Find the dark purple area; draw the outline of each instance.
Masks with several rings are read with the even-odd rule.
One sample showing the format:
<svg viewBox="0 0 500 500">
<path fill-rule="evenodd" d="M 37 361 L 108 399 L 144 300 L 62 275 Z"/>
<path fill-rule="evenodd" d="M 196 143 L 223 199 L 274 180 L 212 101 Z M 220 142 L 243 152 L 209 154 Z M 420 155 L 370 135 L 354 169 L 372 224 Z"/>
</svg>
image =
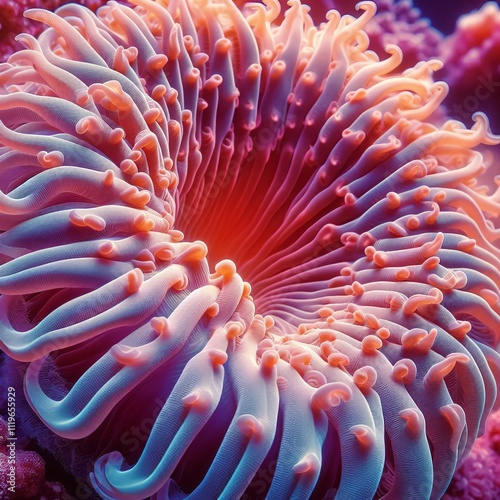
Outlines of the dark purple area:
<svg viewBox="0 0 500 500">
<path fill-rule="evenodd" d="M 452 1 L 446 0 L 413 0 L 413 4 L 421 10 L 422 16 L 430 19 L 433 26 L 441 31 L 446 35 L 450 34 L 454 31 L 455 23 L 459 16 L 466 14 L 472 10 L 478 9 L 486 2 L 481 0 Z"/>
</svg>

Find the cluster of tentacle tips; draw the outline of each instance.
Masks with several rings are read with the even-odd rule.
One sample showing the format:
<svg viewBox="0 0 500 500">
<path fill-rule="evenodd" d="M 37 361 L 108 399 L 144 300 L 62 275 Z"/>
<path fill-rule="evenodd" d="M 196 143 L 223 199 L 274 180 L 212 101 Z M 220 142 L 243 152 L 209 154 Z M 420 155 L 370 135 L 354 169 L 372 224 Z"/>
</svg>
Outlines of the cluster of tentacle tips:
<svg viewBox="0 0 500 500">
<path fill-rule="evenodd" d="M 315 26 L 300 0 L 290 0 L 282 24 L 274 23 L 280 6 L 275 0 L 246 4 L 240 11 L 230 0 L 133 0 L 134 9 L 111 1 L 95 14 L 74 3 L 52 12 L 32 8 L 24 15 L 49 26 L 37 37 L 19 35 L 23 48 L 0 67 L 0 347 L 11 359 L 30 363 L 23 382 L 26 398 L 50 434 L 74 440 L 97 460 L 90 479 L 102 498 L 256 498 L 440 498 L 458 465 L 471 449 L 498 397 L 500 324 L 500 187 L 479 185 L 477 179 L 486 168 L 476 145 L 499 143 L 481 113 L 470 130 L 452 119 L 436 127 L 431 116 L 447 93 L 446 85 L 431 78 L 441 61 L 430 60 L 398 73 L 402 55 L 398 46 L 389 46 L 382 61 L 371 49 L 364 28 L 377 10 L 372 2 L 359 3 L 357 18 L 330 11 L 321 26 Z M 130 432 L 153 418 L 145 434 Z"/>
</svg>

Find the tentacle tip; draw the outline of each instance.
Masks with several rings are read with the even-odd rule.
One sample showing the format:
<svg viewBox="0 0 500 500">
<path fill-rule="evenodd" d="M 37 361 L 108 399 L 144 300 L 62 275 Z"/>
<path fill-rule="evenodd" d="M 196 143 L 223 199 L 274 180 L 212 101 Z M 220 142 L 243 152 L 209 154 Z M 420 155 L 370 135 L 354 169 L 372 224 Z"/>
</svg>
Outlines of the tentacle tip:
<svg viewBox="0 0 500 500">
<path fill-rule="evenodd" d="M 141 270 L 137 268 L 127 273 L 127 282 L 126 289 L 129 294 L 133 294 L 139 291 L 144 281 L 144 275 Z"/>
<path fill-rule="evenodd" d="M 293 467 L 293 472 L 298 475 L 307 474 L 316 476 L 319 472 L 321 465 L 320 461 L 316 453 L 310 453 L 305 456 L 297 463 Z"/>
<path fill-rule="evenodd" d="M 161 337 L 165 338 L 169 337 L 171 333 L 169 328 L 168 321 L 166 317 L 155 317 L 150 320 L 150 324 L 153 330 Z"/>
<path fill-rule="evenodd" d="M 264 426 L 260 420 L 254 416 L 249 414 L 245 414 L 238 417 L 236 421 L 236 424 L 245 437 L 251 440 L 260 441 L 264 436 Z"/>
<path fill-rule="evenodd" d="M 424 430 L 425 425 L 425 421 L 422 414 L 415 408 L 407 408 L 399 412 L 399 416 L 405 421 L 407 429 L 415 433 L 419 433 Z"/>
<path fill-rule="evenodd" d="M 228 358 L 228 354 L 224 351 L 220 349 L 216 349 L 214 348 L 208 350 L 208 355 L 211 361 L 214 368 L 221 365 L 225 364 Z"/>
<path fill-rule="evenodd" d="M 213 396 L 211 392 L 207 389 L 195 389 L 187 395 L 181 399 L 182 403 L 186 408 L 195 410 L 203 412 L 207 410 L 212 405 L 213 401 Z"/>
<path fill-rule="evenodd" d="M 349 427 L 349 432 L 354 435 L 358 443 L 362 446 L 366 448 L 370 448 L 374 446 L 376 441 L 376 435 L 373 429 L 366 425 L 360 424 Z"/>
</svg>

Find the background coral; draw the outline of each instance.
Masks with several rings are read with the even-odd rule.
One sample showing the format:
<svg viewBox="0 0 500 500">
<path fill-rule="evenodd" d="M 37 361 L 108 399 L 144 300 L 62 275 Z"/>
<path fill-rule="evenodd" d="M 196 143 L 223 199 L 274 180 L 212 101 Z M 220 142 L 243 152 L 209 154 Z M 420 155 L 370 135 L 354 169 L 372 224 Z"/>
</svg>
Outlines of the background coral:
<svg viewBox="0 0 500 500">
<path fill-rule="evenodd" d="M 5 61 L 10 54 L 20 49 L 20 45 L 15 41 L 15 37 L 21 33 L 30 33 L 37 37 L 44 27 L 38 23 L 34 23 L 22 15 L 28 9 L 38 7 L 53 10 L 64 4 L 69 3 L 67 0 L 2 0 L 0 3 L 0 61 Z M 99 7 L 105 3 L 105 0 L 74 0 L 74 3 L 78 3 L 85 6 L 94 11 Z"/>
<path fill-rule="evenodd" d="M 9 451 L 6 447 L 7 443 L 7 424 L 5 420 L 0 417 L 0 499 L 19 499 L 24 500 L 34 498 L 38 500 L 69 500 L 69 496 L 60 482 L 45 481 L 45 463 L 42 457 L 34 451 L 26 451 L 23 447 L 29 445 L 21 440 L 16 441 L 16 489 L 15 493 L 8 492 L 8 472 L 10 467 L 9 460 Z"/>
<path fill-rule="evenodd" d="M 477 439 L 471 452 L 457 471 L 443 500 L 453 500 L 458 498 L 462 498 L 466 500 L 477 500 L 481 499 L 490 500 L 496 500 L 500 491 L 500 413 L 498 411 L 490 415 L 487 424 L 485 433 L 481 438 Z"/>
<path fill-rule="evenodd" d="M 492 127 L 500 130 L 500 62 L 500 11 L 497 2 L 488 2 L 480 10 L 463 16 L 458 20 L 455 32 L 444 40 L 441 50 L 441 57 L 445 65 L 439 75 L 450 85 L 450 91 L 445 102 L 451 116 L 470 124 L 473 112 L 491 110 Z"/>
</svg>

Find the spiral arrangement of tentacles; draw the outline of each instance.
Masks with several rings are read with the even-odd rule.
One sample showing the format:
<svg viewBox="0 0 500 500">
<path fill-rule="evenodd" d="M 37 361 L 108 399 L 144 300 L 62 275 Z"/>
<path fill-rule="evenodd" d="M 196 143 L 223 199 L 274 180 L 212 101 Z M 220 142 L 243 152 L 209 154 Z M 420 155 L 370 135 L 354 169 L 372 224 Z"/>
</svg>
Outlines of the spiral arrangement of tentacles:
<svg viewBox="0 0 500 500">
<path fill-rule="evenodd" d="M 32 8 L 24 15 L 49 26 L 37 39 L 28 34 L 17 37 L 24 47 L 0 67 L 0 348 L 13 359 L 30 363 L 24 380 L 25 394 L 33 410 L 52 432 L 90 446 L 99 457 L 90 476 L 97 492 L 106 499 L 138 499 L 158 494 L 158 498 L 324 498 L 440 498 L 495 405 L 500 371 L 500 311 L 499 188 L 480 186 L 476 179 L 486 168 L 474 146 L 499 143 L 481 114 L 470 131 L 455 120 L 436 125 L 431 116 L 446 94 L 446 85 L 431 79 L 440 62 L 432 59 L 398 74 L 401 49 L 389 45 L 385 61 L 371 51 L 363 28 L 377 10 L 372 2 L 360 2 L 358 18 L 332 11 L 318 28 L 298 0 L 292 0 L 281 24 L 274 23 L 280 5 L 274 0 L 246 4 L 241 11 L 230 0 L 133 0 L 134 9 L 112 1 L 95 13 L 73 3 L 52 12 Z M 124 433 L 154 411 L 156 418 L 146 441 L 135 447 L 127 446 Z M 261 470 L 272 470 L 267 480 L 259 479 Z"/>
</svg>

